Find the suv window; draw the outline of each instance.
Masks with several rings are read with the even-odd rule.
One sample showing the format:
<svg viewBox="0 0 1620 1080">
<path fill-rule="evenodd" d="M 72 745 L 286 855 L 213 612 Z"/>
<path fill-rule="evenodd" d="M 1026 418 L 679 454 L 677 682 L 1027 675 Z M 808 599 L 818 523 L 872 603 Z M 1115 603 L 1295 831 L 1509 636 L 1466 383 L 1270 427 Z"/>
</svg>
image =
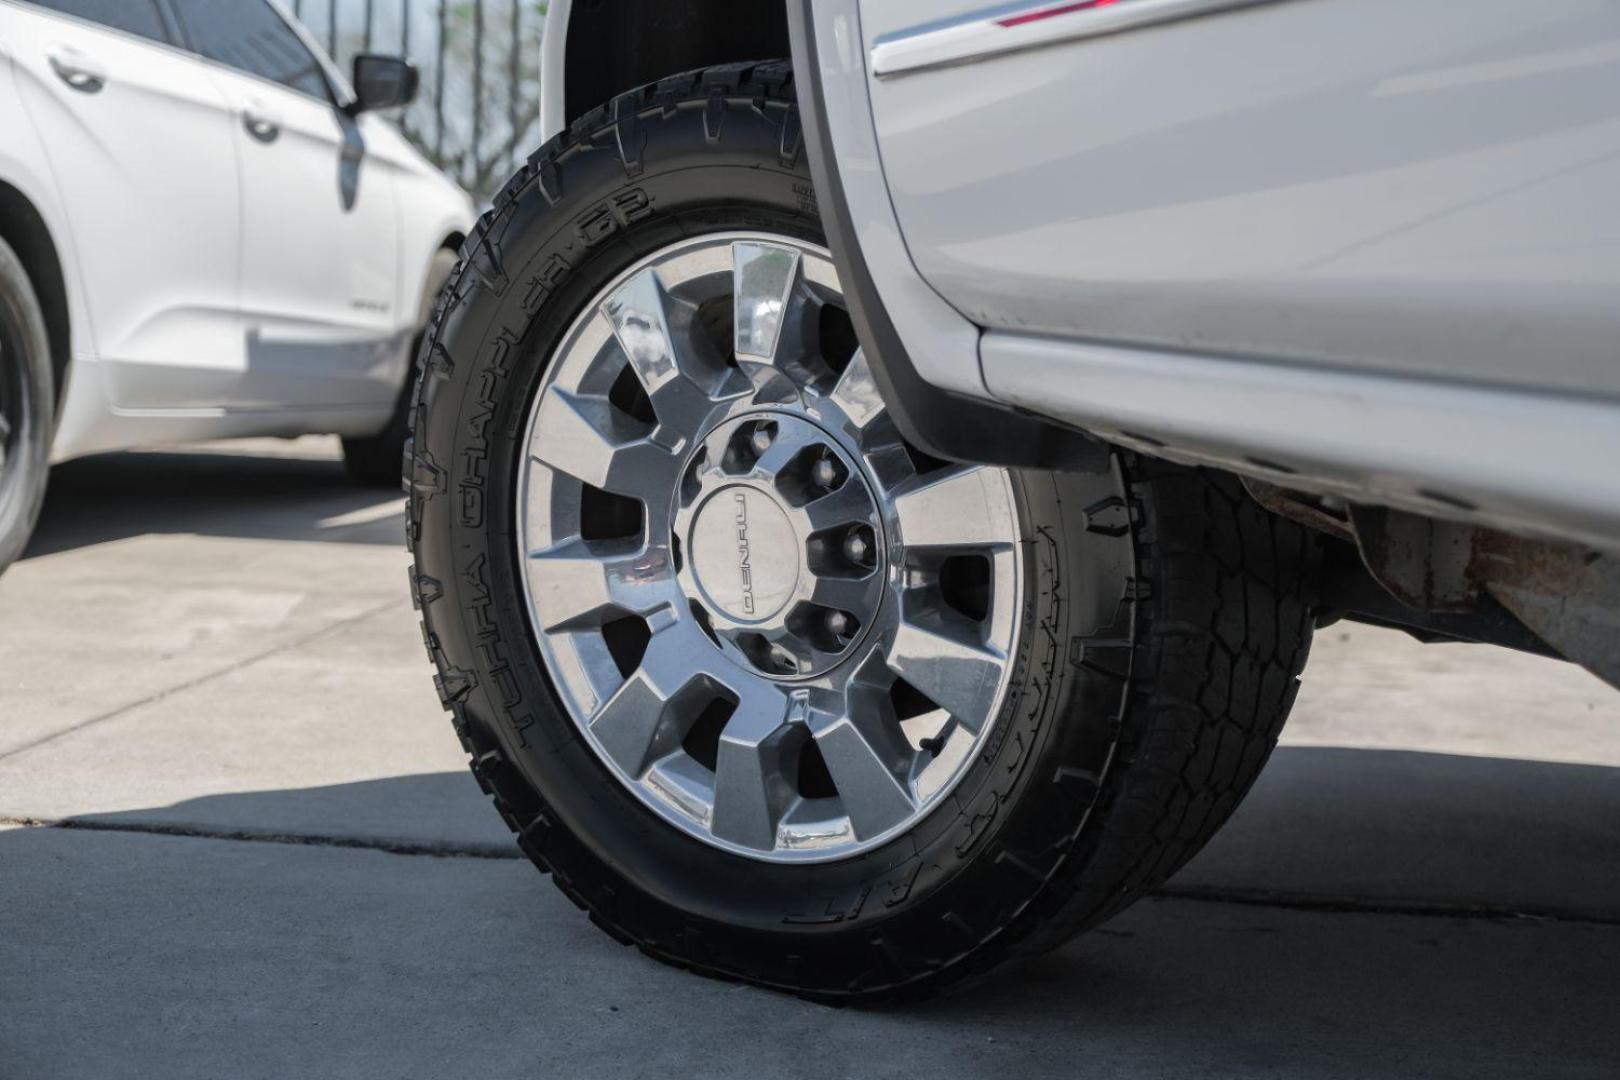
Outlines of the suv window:
<svg viewBox="0 0 1620 1080">
<path fill-rule="evenodd" d="M 328 86 L 319 63 L 281 16 L 264 0 L 170 0 L 192 49 L 211 60 L 321 99 L 329 99 Z"/>
<path fill-rule="evenodd" d="M 171 39 L 154 0 L 32 0 L 37 6 L 70 15 L 120 31 L 167 44 Z"/>
</svg>

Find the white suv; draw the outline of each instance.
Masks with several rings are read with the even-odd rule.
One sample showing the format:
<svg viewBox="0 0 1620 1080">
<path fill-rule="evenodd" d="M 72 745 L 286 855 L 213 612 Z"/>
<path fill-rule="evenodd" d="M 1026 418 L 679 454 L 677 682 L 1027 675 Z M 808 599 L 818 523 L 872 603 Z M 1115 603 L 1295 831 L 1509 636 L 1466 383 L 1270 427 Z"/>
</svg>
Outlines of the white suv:
<svg viewBox="0 0 1620 1080">
<path fill-rule="evenodd" d="M 48 462 L 158 441 L 314 433 L 343 435 L 351 471 L 364 481 L 397 483 L 405 434 L 404 397 L 413 341 L 475 215 L 472 201 L 372 110 L 405 104 L 416 92 L 416 71 L 403 59 L 357 57 L 353 88 L 276 0 L 0 0 L 0 569 L 20 552 L 38 510 Z"/>
</svg>

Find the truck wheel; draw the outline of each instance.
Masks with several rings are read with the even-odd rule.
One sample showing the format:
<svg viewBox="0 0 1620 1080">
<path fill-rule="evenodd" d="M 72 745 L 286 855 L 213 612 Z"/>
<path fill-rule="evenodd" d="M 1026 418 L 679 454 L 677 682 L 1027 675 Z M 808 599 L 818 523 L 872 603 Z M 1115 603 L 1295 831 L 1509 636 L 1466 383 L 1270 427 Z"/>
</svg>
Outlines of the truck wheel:
<svg viewBox="0 0 1620 1080">
<path fill-rule="evenodd" d="M 671 964 L 831 1001 L 913 998 L 1065 939 L 1153 888 L 1196 851 L 1233 809 L 1267 758 L 1293 698 L 1309 640 L 1313 542 L 1220 477 L 1120 455 L 1097 474 L 1033 473 L 939 462 L 907 446 L 887 413 L 853 334 L 810 191 L 787 64 L 721 67 L 648 86 L 584 117 L 533 157 L 478 227 L 431 328 L 418 398 L 409 519 L 413 585 L 438 683 L 480 781 L 532 860 L 609 934 Z"/>
<path fill-rule="evenodd" d="M 342 439 L 342 445 L 346 469 L 353 480 L 362 485 L 398 489 L 406 471 L 405 453 L 411 430 L 410 414 L 418 371 L 418 363 L 422 338 L 420 334 L 411 344 L 410 365 L 397 397 L 394 411 L 385 429 L 374 436 Z M 421 309 L 421 320 L 424 325 L 432 313 L 438 297 L 456 264 L 456 254 L 446 249 L 436 252 L 429 269 Z"/>
<path fill-rule="evenodd" d="M 55 405 L 54 384 L 48 335 L 40 305 L 23 265 L 9 246 L 0 240 L 0 573 L 21 555 L 35 526 L 45 493 Z"/>
</svg>

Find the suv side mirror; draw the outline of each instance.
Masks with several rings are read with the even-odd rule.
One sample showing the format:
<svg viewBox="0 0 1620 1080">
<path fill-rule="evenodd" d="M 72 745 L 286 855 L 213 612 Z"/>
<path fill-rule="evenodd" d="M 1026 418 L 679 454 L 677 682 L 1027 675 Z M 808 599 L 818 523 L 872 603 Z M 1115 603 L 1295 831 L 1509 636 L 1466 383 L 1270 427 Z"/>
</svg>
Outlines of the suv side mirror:
<svg viewBox="0 0 1620 1080">
<path fill-rule="evenodd" d="M 373 54 L 359 54 L 354 57 L 352 81 L 356 97 L 347 110 L 351 115 L 408 105 L 415 99 L 419 86 L 419 73 L 413 61 L 405 58 Z"/>
</svg>

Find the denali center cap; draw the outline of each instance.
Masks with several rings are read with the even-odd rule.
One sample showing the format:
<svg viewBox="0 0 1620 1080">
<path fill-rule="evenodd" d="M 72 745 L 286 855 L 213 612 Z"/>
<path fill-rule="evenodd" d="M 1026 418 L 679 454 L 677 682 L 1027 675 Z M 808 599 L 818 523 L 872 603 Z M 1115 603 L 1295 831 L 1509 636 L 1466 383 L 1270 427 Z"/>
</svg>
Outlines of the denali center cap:
<svg viewBox="0 0 1620 1080">
<path fill-rule="evenodd" d="M 719 489 L 700 508 L 691 530 L 690 551 L 694 574 L 701 589 L 716 607 L 737 622 L 764 621 L 779 612 L 793 595 L 798 583 L 802 562 L 799 539 L 785 512 L 773 497 L 751 486 L 737 485 Z"/>
</svg>

